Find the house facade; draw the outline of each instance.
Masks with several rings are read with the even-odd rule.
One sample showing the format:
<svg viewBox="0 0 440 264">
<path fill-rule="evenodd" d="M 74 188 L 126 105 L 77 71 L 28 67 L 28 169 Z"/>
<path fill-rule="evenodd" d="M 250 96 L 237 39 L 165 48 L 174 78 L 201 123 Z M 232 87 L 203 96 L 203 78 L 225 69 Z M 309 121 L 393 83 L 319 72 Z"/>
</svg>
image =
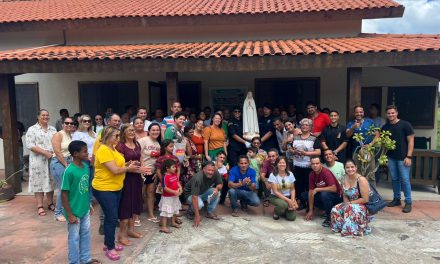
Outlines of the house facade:
<svg viewBox="0 0 440 264">
<path fill-rule="evenodd" d="M 440 77 L 440 35 L 412 35 L 370 34 L 361 32 L 362 19 L 402 17 L 405 8 L 397 2 L 385 0 L 336 1 L 300 0 L 253 0 L 239 1 L 211 0 L 207 1 L 191 0 L 183 4 L 174 0 L 157 1 L 117 0 L 78 0 L 68 3 L 63 1 L 43 0 L 39 1 L 0 1 L 0 89 L 3 118 L 3 135 L 6 164 L 15 164 L 15 152 L 13 132 L 17 118 L 28 126 L 35 122 L 35 112 L 39 107 L 49 110 L 54 125 L 60 108 L 67 108 L 71 114 L 78 112 L 94 114 L 103 112 L 109 106 L 120 113 L 127 104 L 148 106 L 153 112 L 156 108 L 168 109 L 171 101 L 179 99 L 184 107 L 228 107 L 240 102 L 248 90 L 253 92 L 257 105 L 269 102 L 278 105 L 296 104 L 298 110 L 304 110 L 305 101 L 316 100 L 320 106 L 339 110 L 343 124 L 350 119 L 353 106 L 359 103 L 367 107 L 372 103 L 380 104 L 383 117 L 385 105 L 393 103 L 397 105 L 402 118 L 409 120 L 415 125 L 416 136 L 431 138 L 432 146 L 436 146 L 436 117 L 438 84 Z"/>
</svg>

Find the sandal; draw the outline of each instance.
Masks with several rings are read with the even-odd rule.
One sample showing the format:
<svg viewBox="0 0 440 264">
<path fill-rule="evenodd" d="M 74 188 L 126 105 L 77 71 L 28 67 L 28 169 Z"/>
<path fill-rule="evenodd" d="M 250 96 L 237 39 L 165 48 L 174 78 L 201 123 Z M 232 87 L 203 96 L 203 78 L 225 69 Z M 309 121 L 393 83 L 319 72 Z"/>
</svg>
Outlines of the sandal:
<svg viewBox="0 0 440 264">
<path fill-rule="evenodd" d="M 107 257 L 108 258 L 113 261 L 116 261 L 120 259 L 120 255 L 119 254 L 115 254 L 110 251 L 112 250 L 107 250 L 105 254 Z"/>
<path fill-rule="evenodd" d="M 48 205 L 48 210 L 53 211 L 54 212 L 56 207 L 54 207 L 56 206 L 52 203 Z"/>
<path fill-rule="evenodd" d="M 206 217 L 213 220 L 220 220 L 222 219 L 215 214 L 207 214 Z"/>
<path fill-rule="evenodd" d="M 159 232 L 162 233 L 169 234 L 173 232 L 168 229 L 166 230 L 160 229 Z"/>
<path fill-rule="evenodd" d="M 161 221 L 156 217 L 150 217 L 152 218 L 148 218 L 147 220 L 154 223 L 158 223 Z"/>
<path fill-rule="evenodd" d="M 265 200 L 263 203 L 264 208 L 265 207 L 269 207 L 270 204 L 268 200 Z"/>
<path fill-rule="evenodd" d="M 180 219 L 178 218 L 177 218 L 176 217 L 175 222 L 180 225 L 184 222 Z"/>
<path fill-rule="evenodd" d="M 180 225 L 176 223 L 177 224 L 172 224 L 171 226 L 175 228 L 181 228 L 181 225 Z"/>
<path fill-rule="evenodd" d="M 139 220 L 135 220 L 134 222 L 134 226 L 139 227 L 141 226 L 141 221 Z"/>
<path fill-rule="evenodd" d="M 123 249 L 123 246 L 116 244 L 115 246 L 115 250 L 118 251 L 123 251 L 124 247 Z M 108 250 L 107 246 L 104 246 L 103 249 L 103 251 L 108 251 Z"/>
<path fill-rule="evenodd" d="M 57 221 L 62 222 L 66 222 L 66 218 L 62 215 L 58 216 L 54 219 Z"/>
<path fill-rule="evenodd" d="M 37 206 L 37 212 L 39 216 L 45 216 L 47 214 L 46 211 L 45 211 L 43 206 L 39 206 L 38 208 Z"/>
<path fill-rule="evenodd" d="M 101 264 L 101 262 L 99 260 L 95 259 L 91 259 L 90 261 L 85 264 Z"/>
</svg>

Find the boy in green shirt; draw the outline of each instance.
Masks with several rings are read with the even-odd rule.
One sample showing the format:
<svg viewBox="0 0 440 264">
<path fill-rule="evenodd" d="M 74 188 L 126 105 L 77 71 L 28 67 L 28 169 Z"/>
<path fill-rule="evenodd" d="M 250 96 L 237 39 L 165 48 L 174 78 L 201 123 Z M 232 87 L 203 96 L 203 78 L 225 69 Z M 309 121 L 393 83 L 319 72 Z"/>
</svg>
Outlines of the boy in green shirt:
<svg viewBox="0 0 440 264">
<path fill-rule="evenodd" d="M 69 144 L 68 149 L 74 161 L 65 169 L 61 188 L 62 202 L 64 209 L 64 214 L 67 220 L 68 226 L 68 257 L 69 263 L 101 263 L 97 260 L 91 258 L 90 251 L 90 212 L 94 211 L 90 205 L 89 178 L 89 167 L 84 161 L 88 160 L 87 144 L 81 141 L 75 140 Z"/>
</svg>

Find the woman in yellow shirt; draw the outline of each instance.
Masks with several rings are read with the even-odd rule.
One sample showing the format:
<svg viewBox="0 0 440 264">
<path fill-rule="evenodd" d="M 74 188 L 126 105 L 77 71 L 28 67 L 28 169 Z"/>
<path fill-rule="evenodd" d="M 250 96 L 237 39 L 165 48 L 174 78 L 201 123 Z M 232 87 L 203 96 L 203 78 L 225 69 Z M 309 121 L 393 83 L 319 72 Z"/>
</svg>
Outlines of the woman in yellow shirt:
<svg viewBox="0 0 440 264">
<path fill-rule="evenodd" d="M 120 135 L 120 131 L 116 128 L 108 126 L 104 129 L 101 136 L 101 145 L 97 151 L 95 157 L 95 174 L 92 182 L 93 194 L 99 203 L 105 215 L 104 222 L 104 231 L 105 237 L 104 241 L 106 256 L 111 260 L 117 260 L 121 258 L 118 252 L 123 249 L 120 245 L 115 246 L 115 231 L 118 221 L 118 212 L 122 187 L 126 172 L 139 172 L 140 168 L 140 164 L 133 162 L 126 163 L 124 157 L 113 147 L 118 143 Z"/>
<path fill-rule="evenodd" d="M 212 117 L 212 124 L 208 127 L 204 128 L 203 133 L 204 144 L 205 156 L 208 161 L 213 160 L 216 156 L 218 152 L 223 151 L 227 154 L 226 143 L 226 136 L 224 131 L 222 127 L 222 118 L 221 114 L 217 113 Z"/>
</svg>

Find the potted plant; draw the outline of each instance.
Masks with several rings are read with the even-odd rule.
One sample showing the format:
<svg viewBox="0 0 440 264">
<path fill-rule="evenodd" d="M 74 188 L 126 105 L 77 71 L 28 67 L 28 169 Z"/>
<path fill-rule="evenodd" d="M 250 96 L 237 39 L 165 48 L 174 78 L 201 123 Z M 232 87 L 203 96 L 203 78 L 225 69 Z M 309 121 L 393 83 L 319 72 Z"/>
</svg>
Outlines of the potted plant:
<svg viewBox="0 0 440 264">
<path fill-rule="evenodd" d="M 353 154 L 353 158 L 358 165 L 358 169 L 360 174 L 367 178 L 367 179 L 373 177 L 379 166 L 386 166 L 388 162 L 388 159 L 386 154 L 388 150 L 394 150 L 396 146 L 396 141 L 390 138 L 391 134 L 389 131 L 385 130 L 372 126 L 367 133 L 368 136 L 374 136 L 378 132 L 380 136 L 370 144 L 365 144 L 365 139 L 362 134 L 356 134 L 352 137 L 360 144 L 356 148 Z"/>
<path fill-rule="evenodd" d="M 10 176 L 3 180 L 0 180 L 0 202 L 3 202 L 11 200 L 15 197 L 15 192 L 12 185 L 10 185 L 7 181 L 11 178 L 16 174 L 23 170 L 20 170 L 16 172 L 10 175 Z"/>
</svg>

